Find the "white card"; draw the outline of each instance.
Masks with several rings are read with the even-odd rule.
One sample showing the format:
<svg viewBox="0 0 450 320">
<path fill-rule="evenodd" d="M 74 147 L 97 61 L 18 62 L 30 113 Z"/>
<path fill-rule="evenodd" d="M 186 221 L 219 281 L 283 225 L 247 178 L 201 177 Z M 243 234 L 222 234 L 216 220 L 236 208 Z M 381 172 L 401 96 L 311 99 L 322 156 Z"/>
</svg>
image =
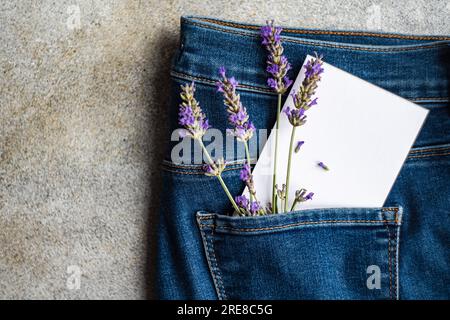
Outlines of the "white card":
<svg viewBox="0 0 450 320">
<path fill-rule="evenodd" d="M 307 110 L 307 124 L 297 127 L 295 141 L 305 141 L 299 152 L 292 155 L 289 201 L 288 208 L 290 208 L 297 189 L 304 188 L 314 193 L 313 199 L 297 205 L 296 210 L 333 207 L 382 207 L 427 115 L 428 110 L 324 62 L 324 70 L 315 95 L 318 99 L 318 104 Z M 253 171 L 258 200 L 264 206 L 271 201 L 273 157 L 275 135 L 273 130 Z M 277 182 L 280 187 L 285 182 L 289 145 L 292 126 L 283 112 L 280 116 L 277 176 Z M 291 93 L 297 90 L 304 78 L 304 66 L 291 89 Z M 289 95 L 283 107 L 293 107 L 293 98 Z M 321 161 L 331 169 L 326 171 L 317 165 Z M 248 196 L 248 189 L 243 192 Z M 312 58 L 308 56 L 305 62 Z"/>
</svg>

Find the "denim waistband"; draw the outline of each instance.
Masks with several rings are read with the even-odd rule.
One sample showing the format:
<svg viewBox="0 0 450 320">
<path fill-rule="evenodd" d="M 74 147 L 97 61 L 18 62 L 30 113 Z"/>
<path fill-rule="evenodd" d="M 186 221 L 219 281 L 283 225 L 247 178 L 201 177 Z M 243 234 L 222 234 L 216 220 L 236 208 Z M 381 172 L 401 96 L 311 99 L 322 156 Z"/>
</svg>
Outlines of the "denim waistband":
<svg viewBox="0 0 450 320">
<path fill-rule="evenodd" d="M 447 102 L 449 98 L 450 84 L 450 36 L 421 36 L 353 31 L 332 31 L 305 29 L 284 28 L 282 36 L 286 55 L 293 66 L 290 77 L 295 78 L 307 54 L 311 54 L 315 51 L 324 55 L 324 60 L 331 64 L 403 97 L 418 102 Z M 273 94 L 267 87 L 266 54 L 259 37 L 259 26 L 225 21 L 202 17 L 182 17 L 179 53 L 175 56 L 172 71 L 172 77 L 213 85 L 218 78 L 217 71 L 220 66 L 226 66 L 230 73 L 240 81 L 240 89 Z"/>
</svg>

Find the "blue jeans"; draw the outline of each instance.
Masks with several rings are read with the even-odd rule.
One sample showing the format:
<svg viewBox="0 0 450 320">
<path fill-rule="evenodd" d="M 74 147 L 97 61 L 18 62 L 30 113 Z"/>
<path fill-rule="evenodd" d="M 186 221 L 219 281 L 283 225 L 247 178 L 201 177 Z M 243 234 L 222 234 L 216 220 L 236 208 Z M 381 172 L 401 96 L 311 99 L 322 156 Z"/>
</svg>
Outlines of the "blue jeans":
<svg viewBox="0 0 450 320">
<path fill-rule="evenodd" d="M 449 107 L 450 71 L 450 37 L 406 35 L 295 29 L 284 29 L 283 34 L 285 53 L 293 66 L 291 77 L 295 78 L 307 54 L 317 51 L 327 62 L 429 109 L 429 116 L 407 159 L 383 208 L 345 208 L 310 210 L 259 217 L 229 217 L 232 208 L 216 178 L 204 176 L 200 164 L 176 164 L 171 161 L 171 148 L 179 142 L 172 141 L 163 164 L 163 179 L 158 237 L 157 268 L 157 289 L 162 299 L 450 299 L 450 218 L 450 111 Z M 214 83 L 218 80 L 217 69 L 223 65 L 242 85 L 239 91 L 241 98 L 257 128 L 272 128 L 275 120 L 277 97 L 266 87 L 266 52 L 260 43 L 258 27 L 198 17 L 184 17 L 181 22 L 181 36 L 179 49 L 173 61 L 170 115 L 172 129 L 176 129 L 180 84 L 196 81 L 196 96 L 213 127 L 225 132 L 227 115 L 220 95 L 216 94 Z M 244 159 L 234 157 L 222 175 L 233 196 L 240 194 L 244 187 L 238 176 Z"/>
</svg>

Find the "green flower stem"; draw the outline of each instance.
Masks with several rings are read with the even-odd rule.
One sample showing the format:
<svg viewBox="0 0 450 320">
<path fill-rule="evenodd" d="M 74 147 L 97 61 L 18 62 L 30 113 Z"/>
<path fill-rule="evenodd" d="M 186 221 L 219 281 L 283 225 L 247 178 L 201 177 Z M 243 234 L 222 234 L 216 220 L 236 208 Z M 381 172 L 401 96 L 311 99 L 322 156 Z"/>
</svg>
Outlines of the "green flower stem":
<svg viewBox="0 0 450 320">
<path fill-rule="evenodd" d="M 290 142 L 289 153 L 288 158 L 288 162 L 286 178 L 286 193 L 284 205 L 284 210 L 286 213 L 287 209 L 289 196 L 290 173 L 291 167 L 292 154 L 293 144 L 294 144 L 296 125 L 292 127 Z"/>
<path fill-rule="evenodd" d="M 274 213 L 279 213 L 274 209 L 278 207 L 275 205 L 276 197 L 275 198 L 276 189 L 275 191 L 276 179 L 277 162 L 278 154 L 278 137 L 279 121 L 281 110 L 281 105 L 282 95 L 278 94 L 277 112 L 276 119 L 276 123 L 275 142 L 274 163 L 273 175 L 272 192 L 272 207 L 274 211 Z"/>
<path fill-rule="evenodd" d="M 235 202 L 225 183 L 222 178 L 220 174 L 217 177 L 223 188 L 225 192 L 233 206 L 236 211 L 236 212 L 240 213 L 241 211 Z M 215 165 L 214 161 L 211 158 L 208 152 L 201 139 L 197 139 L 199 143 L 203 150 L 204 154 L 205 154 L 210 165 Z"/>
<path fill-rule="evenodd" d="M 249 151 L 248 142 L 246 141 L 244 141 L 245 150 L 247 159 L 247 162 L 250 167 L 250 171 L 251 169 L 250 155 Z M 252 190 L 249 190 L 250 202 L 251 204 L 253 201 L 253 195 L 251 191 Z"/>
<path fill-rule="evenodd" d="M 294 211 L 295 207 L 296 206 L 298 202 L 297 199 L 295 199 L 292 206 L 290 210 L 290 212 Z"/>
<path fill-rule="evenodd" d="M 228 197 L 234 208 L 238 213 L 241 212 L 239 208 L 235 202 L 226 185 L 221 176 L 222 175 L 218 175 L 217 177 L 223 188 Z"/>
<path fill-rule="evenodd" d="M 276 193 L 275 196 L 275 201 L 273 205 L 272 206 L 272 214 L 273 214 L 278 211 L 277 202 L 278 204 L 278 197 Z"/>
</svg>

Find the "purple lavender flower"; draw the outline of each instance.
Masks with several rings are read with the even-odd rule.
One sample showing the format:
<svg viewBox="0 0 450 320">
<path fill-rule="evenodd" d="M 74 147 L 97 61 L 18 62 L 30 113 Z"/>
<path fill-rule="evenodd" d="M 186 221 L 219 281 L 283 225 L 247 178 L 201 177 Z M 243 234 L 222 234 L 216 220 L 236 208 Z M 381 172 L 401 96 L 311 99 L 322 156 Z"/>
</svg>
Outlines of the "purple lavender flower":
<svg viewBox="0 0 450 320">
<path fill-rule="evenodd" d="M 293 108 L 292 110 L 288 105 L 283 111 L 287 116 L 291 124 L 295 127 L 300 126 L 306 123 L 306 120 L 307 116 L 303 114 L 305 113 L 305 109 L 302 108 L 300 109 Z"/>
<path fill-rule="evenodd" d="M 283 54 L 284 49 L 281 43 L 281 39 L 280 35 L 282 28 L 273 26 L 273 21 L 267 21 L 267 25 L 261 27 L 261 31 L 260 34 L 262 38 L 262 43 L 266 48 L 268 52 L 267 66 L 266 71 L 272 76 L 268 79 L 267 83 L 269 87 L 279 94 L 283 94 L 289 87 L 292 83 L 286 73 L 292 68 L 287 59 Z"/>
<path fill-rule="evenodd" d="M 249 210 L 252 215 L 256 215 L 262 208 L 259 202 L 257 201 L 253 201 L 250 206 L 250 210 Z"/>
<path fill-rule="evenodd" d="M 219 69 L 219 74 L 221 77 L 225 77 L 226 71 L 225 67 L 223 66 L 222 65 Z"/>
<path fill-rule="evenodd" d="M 187 107 L 180 108 L 179 115 L 179 124 L 183 126 L 190 126 L 194 125 L 195 121 L 195 120 L 192 108 L 189 106 L 185 106 Z"/>
<path fill-rule="evenodd" d="M 280 40 L 280 35 L 282 31 L 282 27 L 273 27 L 273 21 L 267 21 L 267 23 L 265 26 L 261 27 L 261 37 L 263 38 L 262 43 L 264 45 L 269 45 L 273 42 L 279 42 Z"/>
<path fill-rule="evenodd" d="M 305 199 L 304 197 L 305 201 L 310 200 L 312 200 L 312 198 L 314 194 L 313 192 L 309 192 L 305 197 Z"/>
<path fill-rule="evenodd" d="M 307 78 L 311 78 L 315 76 L 319 76 L 324 70 L 322 65 L 321 60 L 322 57 L 317 57 L 317 55 L 315 56 L 319 59 L 313 60 L 309 60 L 305 66 L 305 77 Z"/>
<path fill-rule="evenodd" d="M 186 84 L 181 86 L 181 94 L 180 94 L 182 101 L 179 108 L 179 123 L 184 129 L 180 134 L 181 137 L 190 136 L 196 139 L 200 139 L 210 127 L 205 115 L 202 111 L 199 104 L 194 97 L 195 89 L 194 81 L 190 85 Z"/>
<path fill-rule="evenodd" d="M 294 152 L 297 153 L 299 152 L 301 147 L 304 143 L 304 141 L 298 141 L 295 148 Z"/>
<path fill-rule="evenodd" d="M 235 201 L 238 206 L 243 209 L 248 210 L 249 203 L 249 199 L 244 195 L 240 195 L 242 196 L 237 196 L 235 197 Z"/>
<path fill-rule="evenodd" d="M 291 94 L 295 108 L 299 112 L 294 113 L 288 109 L 284 112 L 288 115 L 289 120 L 293 126 L 298 126 L 303 125 L 306 121 L 306 115 L 303 113 L 313 106 L 318 104 L 318 98 L 313 98 L 318 85 L 318 83 L 321 79 L 321 75 L 324 71 L 323 66 L 322 56 L 318 56 L 316 53 L 316 57 L 309 60 L 306 64 L 304 68 L 306 69 L 305 74 L 305 78 L 302 83 L 300 87 L 296 92 Z"/>
<path fill-rule="evenodd" d="M 234 77 L 228 78 L 226 75 L 226 69 L 222 66 L 219 70 L 219 74 L 222 78 L 217 83 L 217 91 L 223 93 L 224 99 L 224 103 L 227 108 L 229 123 L 234 127 L 231 129 L 227 129 L 228 133 L 235 136 L 238 140 L 243 142 L 247 141 L 252 137 L 255 130 L 253 123 L 249 120 L 249 116 L 246 109 L 242 104 L 240 100 L 240 95 L 235 92 L 238 84 Z"/>
<path fill-rule="evenodd" d="M 247 163 L 243 165 L 243 167 L 240 172 L 240 179 L 245 183 L 249 190 L 251 197 L 256 197 L 256 190 L 254 185 L 253 176 L 251 172 L 251 168 L 249 164 L 248 165 Z"/>
<path fill-rule="evenodd" d="M 204 164 L 206 165 L 203 165 L 203 170 L 205 173 L 205 174 L 213 176 L 214 174 L 215 176 L 215 169 L 212 165 L 208 164 Z"/>
<path fill-rule="evenodd" d="M 320 167 L 326 171 L 329 171 L 330 170 L 329 167 L 322 162 L 319 162 L 318 165 Z"/>
<path fill-rule="evenodd" d="M 275 91 L 279 90 L 276 88 L 278 88 L 278 84 L 276 80 L 272 78 L 268 78 L 267 83 L 268 86 Z"/>
<path fill-rule="evenodd" d="M 315 98 L 309 102 L 308 107 L 310 108 L 312 106 L 317 105 L 317 102 L 318 98 L 317 97 Z"/>
<path fill-rule="evenodd" d="M 251 174 L 251 169 L 249 164 L 245 164 L 244 163 L 243 168 L 240 172 L 240 179 L 245 182 L 247 183 L 252 177 Z"/>
<path fill-rule="evenodd" d="M 312 198 L 314 194 L 313 192 L 309 192 L 307 195 L 307 190 L 303 188 L 301 189 L 296 191 L 295 196 L 294 202 L 291 208 L 291 211 L 293 211 L 298 203 L 301 203 L 310 200 L 312 200 Z"/>
<path fill-rule="evenodd" d="M 293 207 L 294 208 L 296 204 L 300 202 L 304 202 L 310 200 L 312 200 L 312 198 L 314 194 L 313 192 L 309 192 L 307 195 L 307 190 L 303 188 L 301 189 L 296 191 L 295 196 Z"/>
<path fill-rule="evenodd" d="M 271 64 L 267 67 L 266 71 L 272 74 L 276 74 L 278 73 L 280 69 L 279 65 L 275 64 Z"/>
<path fill-rule="evenodd" d="M 213 163 L 203 165 L 203 170 L 206 176 L 220 176 L 226 166 L 226 163 L 223 158 L 220 158 Z"/>
</svg>

